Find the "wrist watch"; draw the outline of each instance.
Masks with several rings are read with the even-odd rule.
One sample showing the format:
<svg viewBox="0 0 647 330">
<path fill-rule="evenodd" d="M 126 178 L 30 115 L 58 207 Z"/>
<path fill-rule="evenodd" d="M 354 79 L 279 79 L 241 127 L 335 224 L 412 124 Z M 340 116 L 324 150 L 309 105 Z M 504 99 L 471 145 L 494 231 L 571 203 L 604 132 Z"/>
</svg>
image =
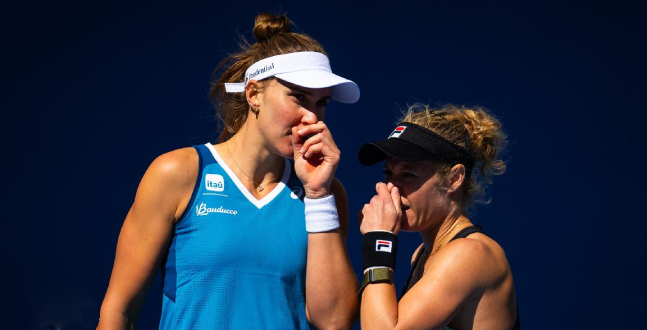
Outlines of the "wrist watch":
<svg viewBox="0 0 647 330">
<path fill-rule="evenodd" d="M 359 299 L 361 299 L 362 293 L 365 288 L 368 284 L 375 283 L 393 283 L 393 269 L 386 267 L 380 267 L 378 268 L 372 268 L 367 271 L 364 275 L 363 281 L 358 292 Z"/>
</svg>

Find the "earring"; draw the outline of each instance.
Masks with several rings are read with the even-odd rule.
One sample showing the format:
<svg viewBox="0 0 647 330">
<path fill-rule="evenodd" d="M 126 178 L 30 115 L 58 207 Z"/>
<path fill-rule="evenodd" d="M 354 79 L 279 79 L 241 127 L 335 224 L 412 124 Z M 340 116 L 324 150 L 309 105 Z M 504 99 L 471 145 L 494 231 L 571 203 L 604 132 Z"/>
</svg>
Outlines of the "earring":
<svg viewBox="0 0 647 330">
<path fill-rule="evenodd" d="M 256 119 L 258 119 L 259 111 L 259 109 L 258 108 L 252 107 L 252 109 L 251 107 L 252 111 L 255 115 Z"/>
</svg>

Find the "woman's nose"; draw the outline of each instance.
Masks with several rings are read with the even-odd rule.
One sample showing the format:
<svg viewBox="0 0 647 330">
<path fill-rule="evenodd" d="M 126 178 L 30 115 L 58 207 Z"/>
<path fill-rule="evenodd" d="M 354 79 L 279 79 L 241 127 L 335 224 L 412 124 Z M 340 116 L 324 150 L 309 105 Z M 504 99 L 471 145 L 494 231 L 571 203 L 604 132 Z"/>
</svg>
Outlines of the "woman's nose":
<svg viewBox="0 0 647 330">
<path fill-rule="evenodd" d="M 321 118 L 319 118 L 320 116 L 317 110 L 304 108 L 304 113 L 301 120 L 303 124 L 314 124 L 318 122 Z"/>
<path fill-rule="evenodd" d="M 400 192 L 401 192 L 401 189 L 397 181 L 393 178 L 388 178 L 390 179 L 386 179 L 385 182 L 389 188 L 390 189 L 392 187 L 397 187 Z"/>
</svg>

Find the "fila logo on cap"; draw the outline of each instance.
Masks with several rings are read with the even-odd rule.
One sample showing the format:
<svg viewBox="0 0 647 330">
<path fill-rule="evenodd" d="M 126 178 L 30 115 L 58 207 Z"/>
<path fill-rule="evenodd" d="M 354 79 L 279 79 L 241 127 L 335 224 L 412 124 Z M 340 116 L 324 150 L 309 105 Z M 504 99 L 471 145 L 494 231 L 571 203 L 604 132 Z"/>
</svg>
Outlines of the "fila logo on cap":
<svg viewBox="0 0 647 330">
<path fill-rule="evenodd" d="M 391 241 L 381 240 L 377 240 L 376 243 L 376 251 L 381 252 L 387 252 L 391 253 L 392 251 L 392 243 Z"/>
<path fill-rule="evenodd" d="M 405 126 L 399 126 L 397 127 L 396 127 L 394 131 L 393 131 L 389 137 L 390 138 L 399 138 L 400 136 L 404 131 L 407 127 Z"/>
<path fill-rule="evenodd" d="M 210 191 L 215 191 L 220 192 L 224 191 L 224 179 L 221 175 L 215 174 L 206 174 L 205 179 L 205 188 Z"/>
</svg>

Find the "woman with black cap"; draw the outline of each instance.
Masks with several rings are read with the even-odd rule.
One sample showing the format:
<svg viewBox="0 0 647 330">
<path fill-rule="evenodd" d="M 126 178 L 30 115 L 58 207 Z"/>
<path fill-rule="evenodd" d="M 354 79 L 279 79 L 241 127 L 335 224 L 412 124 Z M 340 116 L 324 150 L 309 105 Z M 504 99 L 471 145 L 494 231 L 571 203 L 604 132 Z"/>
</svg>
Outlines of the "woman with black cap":
<svg viewBox="0 0 647 330">
<path fill-rule="evenodd" d="M 497 156 L 504 147 L 506 138 L 498 121 L 484 109 L 459 107 L 450 105 L 437 109 L 418 105 L 411 107 L 387 140 L 364 144 L 360 150 L 359 158 L 362 165 L 371 165 L 384 160 L 385 183 L 376 184 L 376 194 L 360 213 L 360 229 L 363 235 L 364 279 L 360 289 L 362 329 L 519 329 L 519 322 L 512 274 L 503 249 L 478 226 L 472 225 L 467 210 L 482 192 L 483 183 L 491 183 L 491 176 L 504 173 L 506 164 Z M 412 270 L 398 302 L 393 282 L 397 249 L 397 235 L 400 230 L 419 232 L 423 242 L 412 256 Z"/>
<path fill-rule="evenodd" d="M 256 18 L 253 32 L 258 42 L 244 45 L 243 49 L 224 60 L 217 71 L 210 93 L 224 127 L 217 145 L 208 143 L 169 152 L 159 157 L 152 163 L 141 181 L 134 203 L 124 222 L 119 238 L 112 276 L 101 310 L 99 329 L 133 329 L 148 287 L 161 265 L 163 278 L 163 291 L 160 329 L 308 329 L 312 325 L 318 328 L 350 328 L 357 317 L 358 300 L 355 294 L 358 284 L 345 249 L 348 207 L 344 187 L 334 176 L 341 156 L 330 131 L 323 121 L 326 106 L 331 99 L 352 104 L 359 99 L 359 89 L 355 83 L 332 73 L 328 57 L 320 44 L 307 35 L 292 32 L 288 17 L 261 13 Z"/>
</svg>

